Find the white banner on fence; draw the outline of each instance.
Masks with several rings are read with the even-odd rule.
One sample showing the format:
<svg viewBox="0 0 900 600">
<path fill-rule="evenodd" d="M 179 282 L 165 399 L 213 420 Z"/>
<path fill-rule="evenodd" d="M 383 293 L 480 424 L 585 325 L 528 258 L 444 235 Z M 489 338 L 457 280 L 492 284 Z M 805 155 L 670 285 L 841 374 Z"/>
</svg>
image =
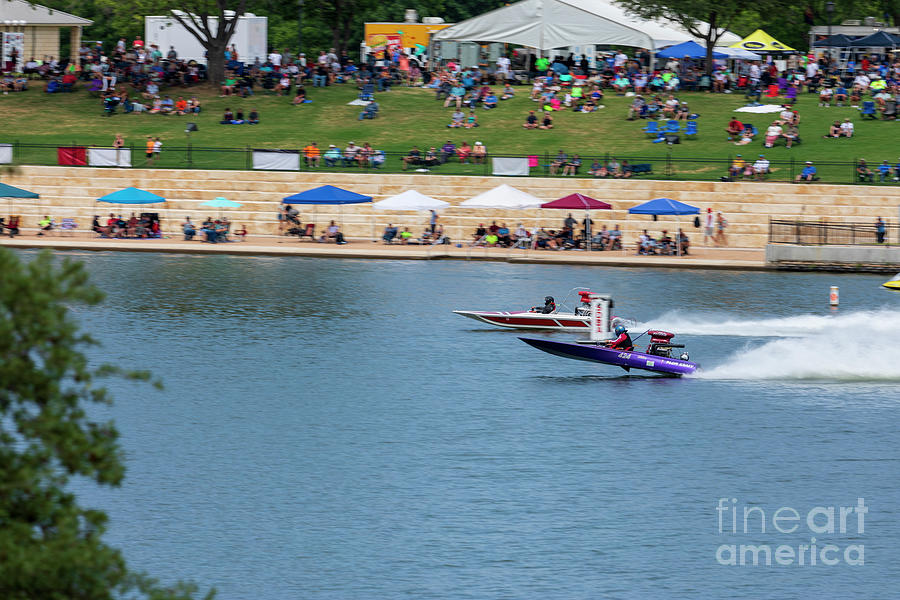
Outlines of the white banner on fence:
<svg viewBox="0 0 900 600">
<path fill-rule="evenodd" d="M 111 167 L 131 167 L 131 153 L 130 149 L 124 148 L 120 149 L 110 148 L 89 148 L 87 153 L 88 155 L 88 163 L 90 166 Z"/>
<path fill-rule="evenodd" d="M 252 157 L 252 165 L 254 169 L 269 170 L 284 170 L 299 171 L 300 167 L 300 156 L 298 151 L 278 150 L 253 150 Z"/>
<path fill-rule="evenodd" d="M 13 161 L 13 148 L 12 144 L 0 144 L 0 164 L 11 164 Z"/>
<path fill-rule="evenodd" d="M 525 158 L 492 158 L 493 170 L 493 175 L 508 176 L 529 176 L 529 161 L 527 157 Z"/>
</svg>

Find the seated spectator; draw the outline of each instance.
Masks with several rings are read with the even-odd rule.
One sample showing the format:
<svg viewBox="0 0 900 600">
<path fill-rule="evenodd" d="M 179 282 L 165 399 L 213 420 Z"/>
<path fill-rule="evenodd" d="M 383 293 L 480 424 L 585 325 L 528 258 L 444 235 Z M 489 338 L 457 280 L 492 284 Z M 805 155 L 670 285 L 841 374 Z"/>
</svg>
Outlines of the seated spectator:
<svg viewBox="0 0 900 600">
<path fill-rule="evenodd" d="M 690 111 L 687 102 L 682 101 L 676 109 L 675 114 L 675 120 L 683 120 L 687 121 L 690 115 Z"/>
<path fill-rule="evenodd" d="M 822 88 L 819 92 L 819 106 L 831 106 L 832 100 L 834 96 L 834 90 L 829 86 L 827 86 Z"/>
<path fill-rule="evenodd" d="M 487 229 L 485 228 L 483 223 L 479 223 L 478 227 L 473 235 L 473 239 L 475 244 L 480 243 L 487 234 Z"/>
<path fill-rule="evenodd" d="M 186 217 L 186 219 L 182 226 L 183 233 L 185 241 L 192 241 L 197 232 L 193 223 L 191 222 L 190 217 Z"/>
<path fill-rule="evenodd" d="M 496 108 L 498 103 L 498 99 L 496 95 L 492 91 L 483 97 L 482 102 L 484 110 Z"/>
<path fill-rule="evenodd" d="M 343 159 L 343 156 L 340 149 L 336 146 L 334 144 L 330 144 L 328 150 L 323 154 L 323 158 L 325 162 L 326 167 L 333 167 L 337 165 L 337 163 Z"/>
<path fill-rule="evenodd" d="M 607 177 L 608 173 L 606 167 L 597 159 L 595 159 L 592 164 L 589 172 L 592 176 L 596 178 Z"/>
<path fill-rule="evenodd" d="M 834 95 L 835 105 L 840 107 L 846 102 L 848 101 L 848 95 L 846 87 L 845 88 L 843 84 L 839 84 L 835 90 Z"/>
<path fill-rule="evenodd" d="M 562 173 L 562 175 L 577 175 L 578 168 L 580 168 L 582 164 L 582 160 L 580 158 L 578 154 L 573 154 L 572 158 L 567 161 L 564 166 Z"/>
<path fill-rule="evenodd" d="M 234 94 L 237 81 L 232 72 L 228 72 L 220 88 L 221 93 L 220 97 L 230 96 Z"/>
<path fill-rule="evenodd" d="M 729 175 L 731 178 L 735 178 L 739 177 L 743 174 L 746 164 L 741 154 L 737 154 L 729 168 Z"/>
<path fill-rule="evenodd" d="M 534 129 L 538 128 L 538 119 L 536 115 L 534 110 L 530 111 L 526 117 L 525 123 L 523 124 L 523 128 L 528 129 Z"/>
<path fill-rule="evenodd" d="M 647 255 L 656 254 L 656 242 L 649 234 L 647 230 L 643 230 L 638 239 L 637 252 L 638 255 Z"/>
<path fill-rule="evenodd" d="M 435 147 L 431 147 L 426 153 L 422 163 L 426 167 L 430 167 L 438 165 L 442 162 L 439 157 Z"/>
<path fill-rule="evenodd" d="M 180 96 L 174 105 L 174 110 L 177 115 L 181 116 L 186 115 L 188 111 L 187 107 L 188 105 L 187 101 Z"/>
<path fill-rule="evenodd" d="M 444 104 L 444 107 L 448 107 L 452 103 L 456 104 L 457 109 L 461 109 L 463 99 L 466 94 L 466 89 L 457 83 L 451 87 L 449 94 Z"/>
<path fill-rule="evenodd" d="M 364 144 L 359 150 L 356 155 L 357 162 L 360 167 L 367 167 L 372 156 L 374 151 L 368 142 L 364 142 Z"/>
<path fill-rule="evenodd" d="M 664 117 L 670 118 L 674 119 L 676 114 L 676 110 L 679 105 L 678 101 L 673 95 L 669 95 L 668 99 L 665 102 L 662 107 L 662 113 Z"/>
<path fill-rule="evenodd" d="M 174 112 L 175 108 L 175 104 L 173 100 L 168 96 L 164 96 L 164 97 L 161 103 L 160 112 L 162 114 L 170 114 Z"/>
<path fill-rule="evenodd" d="M 456 146 L 451 140 L 447 140 L 447 141 L 441 148 L 440 160 L 441 164 L 445 163 L 456 154 Z"/>
<path fill-rule="evenodd" d="M 290 78 L 286 74 L 282 74 L 282 75 L 274 89 L 278 96 L 282 96 L 285 92 L 290 90 L 291 84 Z"/>
<path fill-rule="evenodd" d="M 856 171 L 859 181 L 865 181 L 872 182 L 874 179 L 874 173 L 869 169 L 867 165 L 866 160 L 860 159 L 856 167 Z"/>
<path fill-rule="evenodd" d="M 385 228 L 383 234 L 382 239 L 385 244 L 391 244 L 398 235 L 398 228 L 389 223 Z"/>
<path fill-rule="evenodd" d="M 251 125 L 259 124 L 259 116 L 258 112 L 255 108 L 251 109 L 246 122 Z"/>
<path fill-rule="evenodd" d="M 674 240 L 668 234 L 668 230 L 662 230 L 660 238 L 657 241 L 657 250 L 659 254 L 666 255 L 675 254 L 676 250 Z"/>
<path fill-rule="evenodd" d="M 220 124 L 231 124 L 234 120 L 234 114 L 229 107 L 225 109 L 222 120 L 221 119 Z"/>
<path fill-rule="evenodd" d="M 456 150 L 456 153 L 460 163 L 463 164 L 467 164 L 472 152 L 471 148 L 466 141 L 462 141 L 460 145 Z"/>
<path fill-rule="evenodd" d="M 500 97 L 501 101 L 510 99 L 514 97 L 515 93 L 514 88 L 508 83 L 506 83 L 503 91 Z"/>
<path fill-rule="evenodd" d="M 786 148 L 790 149 L 795 142 L 799 139 L 799 130 L 797 126 L 792 123 L 788 123 L 783 130 L 782 136 L 785 140 Z"/>
<path fill-rule="evenodd" d="M 460 128 L 463 126 L 465 115 L 458 107 L 454 112 L 451 117 L 451 122 L 446 126 L 449 128 Z"/>
<path fill-rule="evenodd" d="M 305 103 L 306 99 L 306 92 L 304 87 L 301 86 L 297 88 L 294 99 L 292 101 L 292 105 L 296 106 Z"/>
<path fill-rule="evenodd" d="M 823 138 L 837 138 L 841 137 L 841 126 L 840 121 L 834 121 L 830 127 L 829 126 L 828 134 L 823 136 Z"/>
<path fill-rule="evenodd" d="M 486 159 L 487 153 L 486 147 L 480 141 L 476 141 L 472 152 L 473 164 L 479 164 L 484 163 Z"/>
<path fill-rule="evenodd" d="M 405 245 L 409 244 L 410 240 L 414 237 L 413 233 L 409 231 L 408 227 L 405 227 L 403 231 L 399 235 L 401 244 Z"/>
<path fill-rule="evenodd" d="M 689 253 L 690 242 L 688 236 L 684 233 L 682 229 L 679 229 L 677 238 L 678 244 L 681 248 L 677 248 L 681 255 L 688 255 Z"/>
<path fill-rule="evenodd" d="M 189 112 L 194 114 L 198 114 L 202 111 L 201 103 L 196 97 L 192 97 L 189 103 Z"/>
<path fill-rule="evenodd" d="M 753 165 L 753 169 L 757 180 L 763 180 L 769 172 L 770 168 L 770 162 L 766 159 L 764 155 L 760 154 L 757 161 Z"/>
<path fill-rule="evenodd" d="M 242 109 L 238 109 L 237 114 L 236 112 L 235 117 L 232 121 L 231 124 L 237 125 L 244 124 L 245 122 L 244 114 Z"/>
<path fill-rule="evenodd" d="M 633 175 L 633 171 L 632 167 L 627 160 L 623 160 L 620 168 L 621 172 L 621 177 L 625 178 L 629 178 Z"/>
<path fill-rule="evenodd" d="M 568 161 L 568 156 L 561 148 L 557 155 L 551 162 L 549 166 L 549 173 L 552 175 L 556 175 L 559 169 L 565 166 Z"/>
<path fill-rule="evenodd" d="M 554 126 L 552 117 L 549 113 L 545 113 L 540 126 L 539 127 L 540 129 L 547 130 L 552 129 Z"/>
<path fill-rule="evenodd" d="M 509 229 L 503 222 L 496 233 L 498 239 L 498 243 L 500 246 L 507 247 L 511 246 L 512 242 L 511 237 L 511 233 Z"/>
<path fill-rule="evenodd" d="M 333 219 L 323 233 L 319 240 L 321 242 L 327 242 L 333 239 L 337 244 L 341 244 L 345 243 L 339 227 Z"/>
<path fill-rule="evenodd" d="M 740 139 L 734 145 L 746 145 L 752 142 L 754 138 L 753 128 L 750 126 L 745 126 L 740 135 Z"/>
<path fill-rule="evenodd" d="M 303 148 L 304 161 L 307 166 L 312 167 L 318 167 L 320 164 L 321 152 L 317 145 L 317 142 L 313 141 Z"/>
<path fill-rule="evenodd" d="M 728 141 L 731 141 L 734 137 L 738 137 L 743 132 L 744 128 L 743 123 L 734 116 L 733 116 L 729 122 L 725 132 L 728 134 Z"/>
<path fill-rule="evenodd" d="M 343 162 L 345 166 L 350 166 L 356 163 L 358 154 L 360 150 L 360 147 L 355 145 L 354 141 L 349 141 L 343 152 Z"/>
<path fill-rule="evenodd" d="M 805 166 L 799 175 L 794 179 L 797 181 L 808 181 L 810 182 L 818 179 L 816 169 L 811 161 L 806 161 Z"/>
<path fill-rule="evenodd" d="M 890 177 L 892 170 L 891 166 L 887 160 L 884 160 L 877 168 L 879 175 L 879 181 L 883 182 Z"/>
<path fill-rule="evenodd" d="M 422 164 L 422 160 L 421 153 L 417 146 L 413 146 L 406 156 L 401 159 L 402 163 L 402 170 L 406 171 L 409 165 L 418 165 Z"/>
<path fill-rule="evenodd" d="M 470 128 L 468 129 L 474 128 L 479 126 L 477 120 L 477 116 L 474 110 L 470 110 L 469 114 L 465 122 L 465 128 Z"/>
<path fill-rule="evenodd" d="M 634 120 L 642 116 L 646 109 L 646 103 L 643 97 L 639 94 L 635 96 L 630 105 L 627 120 Z"/>
<path fill-rule="evenodd" d="M 622 241 L 622 233 L 618 224 L 614 225 L 614 229 L 609 232 L 610 243 L 608 249 L 611 250 L 623 250 Z"/>
<path fill-rule="evenodd" d="M 849 138 L 853 137 L 854 131 L 854 126 L 850 119 L 851 118 L 845 118 L 843 122 L 840 125 L 840 136 Z"/>
<path fill-rule="evenodd" d="M 764 144 L 766 148 L 772 148 L 775 142 L 783 134 L 783 130 L 778 121 L 773 121 L 771 125 L 767 129 L 765 137 L 765 142 Z"/>
</svg>

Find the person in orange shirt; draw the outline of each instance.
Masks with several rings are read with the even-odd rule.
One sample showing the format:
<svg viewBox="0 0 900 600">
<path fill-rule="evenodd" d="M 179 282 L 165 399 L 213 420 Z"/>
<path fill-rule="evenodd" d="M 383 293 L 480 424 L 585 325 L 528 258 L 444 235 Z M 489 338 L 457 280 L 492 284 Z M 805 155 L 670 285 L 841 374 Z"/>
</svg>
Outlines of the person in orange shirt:
<svg viewBox="0 0 900 600">
<path fill-rule="evenodd" d="M 154 141 L 152 136 L 148 136 L 146 144 L 146 163 L 148 164 L 152 162 L 154 149 Z"/>
<path fill-rule="evenodd" d="M 319 167 L 321 152 L 314 140 L 310 144 L 303 149 L 305 161 L 308 166 L 312 166 Z"/>
<path fill-rule="evenodd" d="M 175 110 L 176 114 L 181 115 L 185 115 L 188 109 L 187 101 L 180 97 L 179 97 L 175 104 Z"/>
</svg>

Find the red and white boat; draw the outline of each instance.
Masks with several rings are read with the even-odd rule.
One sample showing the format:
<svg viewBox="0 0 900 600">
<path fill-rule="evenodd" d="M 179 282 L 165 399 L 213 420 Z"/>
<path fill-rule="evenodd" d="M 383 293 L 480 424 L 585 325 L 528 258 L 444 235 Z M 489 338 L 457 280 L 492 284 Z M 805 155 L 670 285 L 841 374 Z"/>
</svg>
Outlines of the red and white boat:
<svg viewBox="0 0 900 600">
<path fill-rule="evenodd" d="M 453 310 L 456 314 L 496 326 L 512 329 L 568 331 L 585 331 L 589 329 L 590 323 L 590 291 L 579 291 L 580 301 L 579 305 L 574 311 L 565 309 L 564 304 L 557 307 L 549 295 L 545 300 L 552 302 L 552 310 L 547 312 L 548 303 L 543 307 L 534 307 L 529 310 L 519 311 L 497 311 Z M 614 316 L 613 321 L 613 328 L 620 321 L 627 321 Z"/>
</svg>

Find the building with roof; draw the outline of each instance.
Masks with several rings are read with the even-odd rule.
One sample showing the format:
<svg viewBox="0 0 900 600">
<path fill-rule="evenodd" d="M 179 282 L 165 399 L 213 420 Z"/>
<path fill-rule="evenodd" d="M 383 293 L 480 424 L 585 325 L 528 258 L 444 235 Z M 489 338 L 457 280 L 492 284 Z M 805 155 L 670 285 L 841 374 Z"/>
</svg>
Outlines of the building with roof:
<svg viewBox="0 0 900 600">
<path fill-rule="evenodd" d="M 65 32 L 69 34 L 69 58 L 77 62 L 79 49 L 81 45 L 83 28 L 92 25 L 93 21 L 23 0 L 0 0 L 0 36 L 2 44 L 2 55 L 0 65 L 5 68 L 12 57 L 16 55 L 18 66 L 14 68 L 19 71 L 22 63 L 33 57 L 40 61 L 60 58 L 61 39 Z"/>
</svg>

